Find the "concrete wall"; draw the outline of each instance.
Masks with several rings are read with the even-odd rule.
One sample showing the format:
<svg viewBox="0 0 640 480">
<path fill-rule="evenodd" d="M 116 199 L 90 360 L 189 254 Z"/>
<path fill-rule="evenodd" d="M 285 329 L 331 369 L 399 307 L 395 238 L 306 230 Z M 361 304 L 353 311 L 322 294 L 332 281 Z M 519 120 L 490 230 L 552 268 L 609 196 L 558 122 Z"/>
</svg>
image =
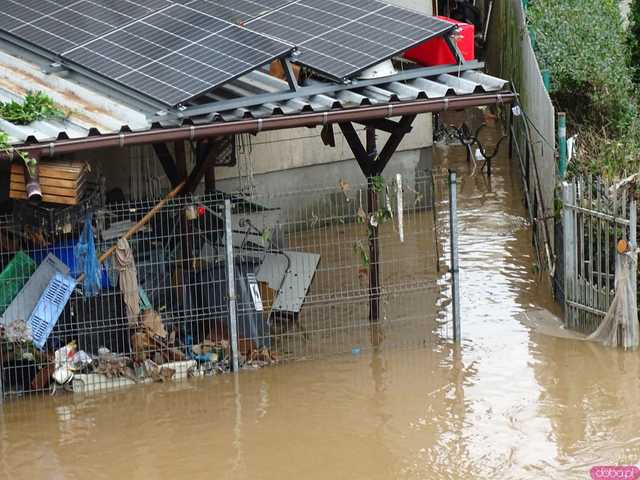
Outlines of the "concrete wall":
<svg viewBox="0 0 640 480">
<path fill-rule="evenodd" d="M 239 162 L 249 162 L 255 175 L 276 172 L 289 169 L 314 166 L 352 159 L 354 158 L 337 124 L 334 131 L 337 146 L 333 148 L 324 145 L 320 137 L 321 128 L 302 128 L 270 132 L 248 137 L 251 144 L 251 151 L 247 153 L 238 152 Z M 412 132 L 405 137 L 398 150 L 399 152 L 424 148 L 432 146 L 432 119 L 429 113 L 416 118 Z M 237 169 L 219 168 L 216 173 L 218 178 L 229 178 L 237 175 Z M 380 149 L 388 137 L 386 133 L 380 132 L 376 138 Z M 363 127 L 357 129 L 364 144 Z M 394 163 L 396 158 L 392 158 L 390 164 Z"/>
<path fill-rule="evenodd" d="M 433 13 L 432 9 L 433 1 L 431 0 L 384 0 L 388 3 L 394 4 L 408 8 L 431 15 Z"/>
</svg>

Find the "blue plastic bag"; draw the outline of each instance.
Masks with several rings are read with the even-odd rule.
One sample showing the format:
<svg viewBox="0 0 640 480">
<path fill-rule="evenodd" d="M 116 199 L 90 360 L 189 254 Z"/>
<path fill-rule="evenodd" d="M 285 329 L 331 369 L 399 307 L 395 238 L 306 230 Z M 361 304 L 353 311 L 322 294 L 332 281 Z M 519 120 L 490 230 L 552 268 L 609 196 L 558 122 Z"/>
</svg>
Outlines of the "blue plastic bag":
<svg viewBox="0 0 640 480">
<path fill-rule="evenodd" d="M 76 272 L 84 274 L 82 285 L 83 292 L 85 296 L 93 296 L 97 295 L 101 287 L 100 266 L 97 257 L 90 213 L 85 219 L 85 224 L 79 240 L 74 249 Z"/>
</svg>

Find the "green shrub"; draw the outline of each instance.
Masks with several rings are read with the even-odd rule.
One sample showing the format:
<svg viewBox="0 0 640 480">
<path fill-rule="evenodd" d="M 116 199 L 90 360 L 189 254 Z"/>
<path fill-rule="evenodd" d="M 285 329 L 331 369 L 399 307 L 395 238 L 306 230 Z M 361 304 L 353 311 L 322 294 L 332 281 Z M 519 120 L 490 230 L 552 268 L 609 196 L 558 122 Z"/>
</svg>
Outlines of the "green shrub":
<svg viewBox="0 0 640 480">
<path fill-rule="evenodd" d="M 591 127 L 604 128 L 609 136 L 615 137 L 624 134 L 637 114 L 632 77 L 633 72 L 628 62 L 627 38 L 623 27 L 617 0 L 537 0 L 531 2 L 528 12 L 529 27 L 536 33 L 536 51 L 540 65 L 550 71 L 552 81 L 550 93 L 559 110 L 565 110 L 573 127 Z"/>
<path fill-rule="evenodd" d="M 633 72 L 633 79 L 636 84 L 640 84 L 640 0 L 633 0 L 630 7 L 629 17 L 628 40 L 628 47 L 630 58 L 630 66 Z"/>
<path fill-rule="evenodd" d="M 28 124 L 34 121 L 56 118 L 63 118 L 65 114 L 54 102 L 49 96 L 41 92 L 28 92 L 23 103 L 13 101 L 5 103 L 0 102 L 0 118 L 16 124 Z"/>
</svg>

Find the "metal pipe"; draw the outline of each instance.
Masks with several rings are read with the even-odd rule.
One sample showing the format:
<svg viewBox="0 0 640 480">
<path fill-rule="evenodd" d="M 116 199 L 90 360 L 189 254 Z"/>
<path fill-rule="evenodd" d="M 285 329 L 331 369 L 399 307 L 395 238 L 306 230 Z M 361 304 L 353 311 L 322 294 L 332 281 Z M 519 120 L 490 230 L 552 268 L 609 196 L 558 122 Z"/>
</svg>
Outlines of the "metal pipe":
<svg viewBox="0 0 640 480">
<path fill-rule="evenodd" d="M 379 206 L 378 190 L 375 184 L 374 176 L 368 176 L 367 181 L 367 203 L 369 254 L 369 319 L 371 330 L 372 346 L 379 346 L 381 339 L 379 327 L 380 306 L 379 302 L 380 296 L 379 259 L 379 232 L 377 211 Z M 375 129 L 371 127 L 366 127 L 366 148 L 369 159 L 375 169 L 375 161 L 377 154 Z M 375 172 L 376 176 L 381 172 Z"/>
<path fill-rule="evenodd" d="M 574 215 L 573 211 L 575 195 L 575 186 L 573 182 L 569 183 L 563 181 L 562 186 L 562 192 L 563 208 L 562 212 L 563 230 L 563 270 L 564 305 L 565 311 L 564 324 L 568 326 L 568 321 L 571 314 L 570 309 L 570 302 L 574 295 L 574 279 L 576 275 L 576 245 Z"/>
<path fill-rule="evenodd" d="M 559 158 L 559 163 L 558 168 L 560 177 L 562 180 L 565 176 L 567 167 L 567 147 L 566 124 L 566 114 L 563 112 L 558 112 L 558 136 Z"/>
<path fill-rule="evenodd" d="M 225 225 L 225 246 L 227 273 L 228 301 L 229 317 L 230 344 L 232 359 L 232 367 L 234 372 L 239 372 L 238 333 L 236 304 L 235 279 L 235 269 L 233 253 L 232 228 L 232 220 L 231 201 L 227 198 L 225 201 L 225 215 L 224 219 Z"/>
<path fill-rule="evenodd" d="M 166 129 L 156 129 L 140 132 L 121 133 L 75 139 L 58 140 L 54 142 L 21 146 L 0 153 L 0 157 L 14 158 L 16 150 L 32 155 L 41 156 L 50 156 L 73 153 L 81 151 L 184 140 L 195 140 L 240 133 L 251 133 L 300 127 L 311 127 L 325 124 L 368 120 L 449 110 L 459 110 L 479 106 L 514 102 L 516 97 L 515 93 L 484 94 L 426 100 L 419 100 L 395 104 L 379 105 L 332 111 L 299 114 L 287 116 L 242 120 L 231 122 L 222 122 L 197 126 L 191 125 Z"/>
<path fill-rule="evenodd" d="M 29 159 L 24 162 L 25 189 L 27 198 L 30 202 L 38 204 L 42 201 L 43 195 L 39 179 L 39 164 L 38 159 Z M 26 164 L 31 160 L 31 166 Z"/>
<path fill-rule="evenodd" d="M 455 171 L 449 169 L 449 198 L 450 220 L 450 239 L 452 293 L 453 323 L 453 335 L 455 343 L 460 343 L 461 338 L 460 325 L 460 303 L 459 280 L 458 223 L 457 214 L 457 179 Z"/>
</svg>

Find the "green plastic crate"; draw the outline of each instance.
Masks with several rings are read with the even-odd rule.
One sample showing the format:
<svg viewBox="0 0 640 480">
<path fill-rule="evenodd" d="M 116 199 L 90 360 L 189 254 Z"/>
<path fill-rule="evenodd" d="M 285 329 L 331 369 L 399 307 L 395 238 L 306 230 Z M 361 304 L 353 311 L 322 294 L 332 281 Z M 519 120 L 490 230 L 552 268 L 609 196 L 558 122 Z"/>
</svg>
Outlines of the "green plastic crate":
<svg viewBox="0 0 640 480">
<path fill-rule="evenodd" d="M 20 251 L 14 257 L 0 274 L 0 315 L 2 315 L 13 300 L 18 294 L 28 280 L 36 270 L 36 263 L 26 254 Z"/>
</svg>

